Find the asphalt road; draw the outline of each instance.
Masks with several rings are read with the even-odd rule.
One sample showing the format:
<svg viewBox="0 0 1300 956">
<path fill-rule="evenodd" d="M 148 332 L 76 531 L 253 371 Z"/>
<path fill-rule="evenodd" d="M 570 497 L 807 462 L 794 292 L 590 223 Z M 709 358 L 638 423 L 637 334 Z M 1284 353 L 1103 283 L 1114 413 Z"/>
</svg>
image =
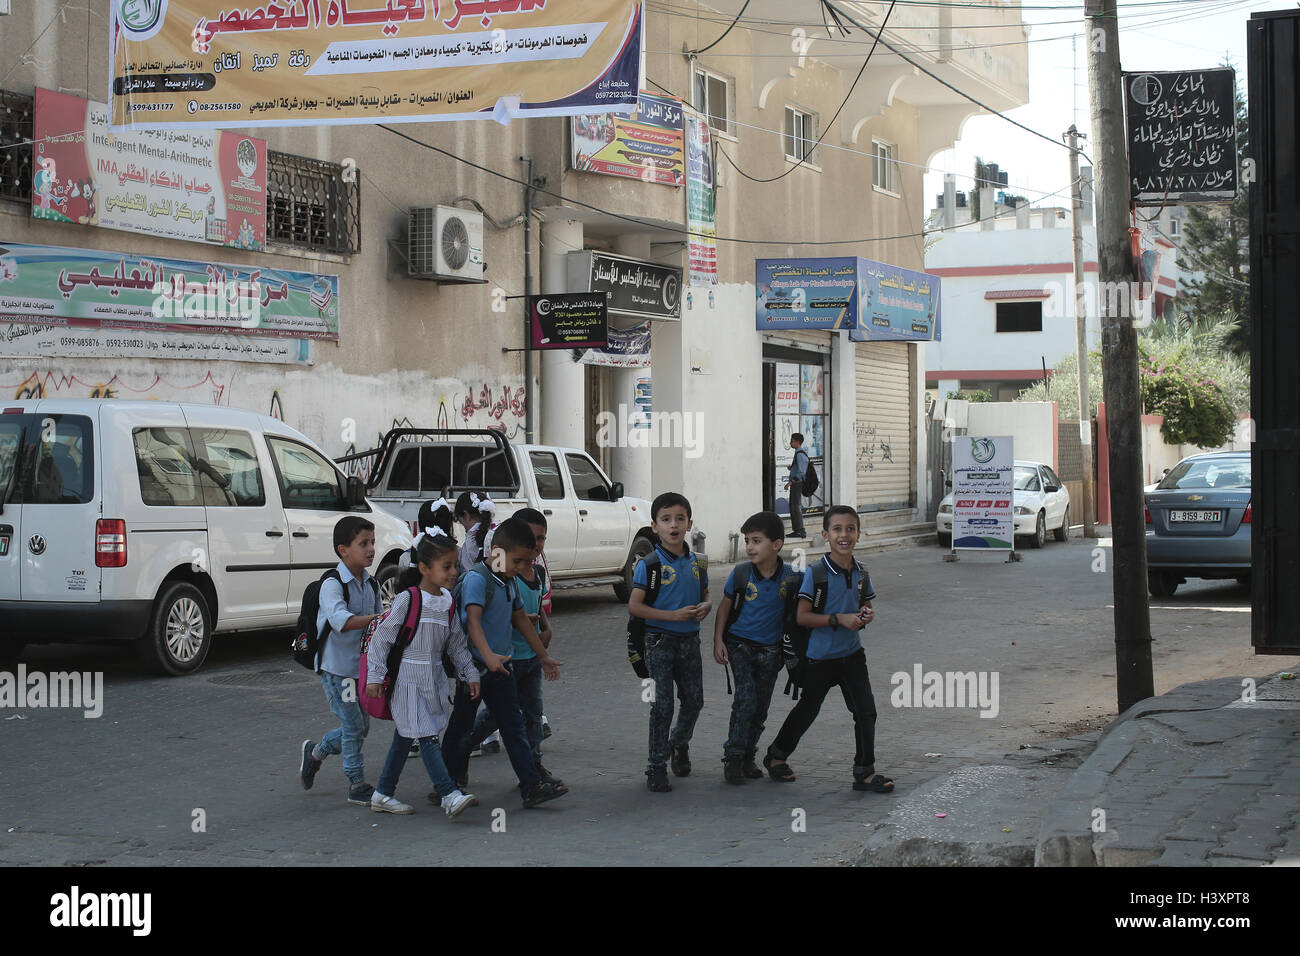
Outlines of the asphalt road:
<svg viewBox="0 0 1300 956">
<path fill-rule="evenodd" d="M 537 809 L 522 810 L 505 755 L 473 759 L 470 783 L 483 804 L 451 822 L 424 800 L 430 787 L 419 760 L 408 761 L 397 795 L 418 807 L 414 815 L 397 817 L 347 805 L 339 757 L 327 762 L 311 792 L 301 790 L 297 775 L 300 742 L 333 726 L 318 682 L 289 658 L 286 632 L 220 637 L 200 674 L 180 679 L 141 676 L 128 649 L 63 644 L 27 649 L 27 668 L 104 672 L 104 715 L 88 720 L 79 710 L 0 709 L 0 864 L 753 864 L 833 864 L 855 860 L 865 831 L 916 786 L 958 766 L 992 761 L 1023 744 L 1040 743 L 1104 725 L 1115 711 L 1111 576 L 1096 572 L 1094 545 L 1075 538 L 1007 564 L 993 555 L 968 556 L 949 565 L 934 546 L 870 555 L 868 561 L 878 595 L 876 621 L 863 632 L 876 699 L 878 768 L 898 781 L 895 795 L 851 791 L 852 722 L 835 694 L 791 760 L 800 780 L 790 785 L 760 779 L 735 788 L 722 782 L 720 759 L 730 705 L 721 668 L 705 656 L 705 705 L 691 749 L 696 771 L 669 794 L 650 794 L 644 786 L 647 709 L 623 651 L 625 612 L 608 589 L 561 592 L 556 599 L 554 652 L 565 664 L 561 681 L 545 685 L 546 711 L 556 732 L 544 746 L 547 766 L 570 785 L 570 795 Z M 1276 669 L 1271 658 L 1255 658 L 1249 644 L 1249 593 L 1232 583 L 1192 582 L 1152 608 L 1156 693 L 1188 681 L 1235 675 L 1259 677 Z M 891 674 L 911 675 L 918 663 L 924 671 L 998 674 L 997 717 L 982 717 L 975 707 L 891 707 Z M 368 781 L 377 781 L 392 726 L 376 722 L 366 746 Z M 777 689 L 764 746 L 792 705 Z"/>
</svg>

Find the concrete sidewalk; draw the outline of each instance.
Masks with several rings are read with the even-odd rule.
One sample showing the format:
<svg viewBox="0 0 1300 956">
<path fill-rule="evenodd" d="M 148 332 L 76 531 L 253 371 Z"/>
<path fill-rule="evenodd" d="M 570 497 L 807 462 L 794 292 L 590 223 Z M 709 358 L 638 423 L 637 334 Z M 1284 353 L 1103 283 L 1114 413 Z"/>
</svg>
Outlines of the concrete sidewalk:
<svg viewBox="0 0 1300 956">
<path fill-rule="evenodd" d="M 1107 728 L 1092 755 L 1079 767 L 1048 808 L 1040 834 L 1034 863 L 1046 866 L 1217 866 L 1300 865 L 1300 680 L 1284 680 L 1275 675 L 1257 683 L 1254 702 L 1247 702 L 1242 680 L 1224 679 L 1188 684 L 1141 702 Z"/>
<path fill-rule="evenodd" d="M 864 842 L 859 865 L 990 866 L 1233 866 L 1300 865 L 1300 680 L 1284 680 L 1275 675 L 1257 680 L 1254 703 L 1245 701 L 1242 679 L 1228 678 L 1187 684 L 1141 702 L 1101 731 L 1022 748 L 997 761 L 960 767 L 906 794 Z"/>
</svg>

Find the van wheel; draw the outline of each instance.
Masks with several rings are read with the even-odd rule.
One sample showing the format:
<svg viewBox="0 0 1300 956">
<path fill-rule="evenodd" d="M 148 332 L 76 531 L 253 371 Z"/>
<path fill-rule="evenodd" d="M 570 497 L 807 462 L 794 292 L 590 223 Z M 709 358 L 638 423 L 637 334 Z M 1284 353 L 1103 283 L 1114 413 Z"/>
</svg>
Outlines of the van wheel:
<svg viewBox="0 0 1300 956">
<path fill-rule="evenodd" d="M 157 602 L 146 634 L 136 644 L 142 664 L 152 672 L 178 676 L 195 672 L 202 666 L 210 649 L 212 637 L 211 613 L 203 595 L 194 585 L 184 582 L 174 582 L 163 589 Z"/>
<path fill-rule="evenodd" d="M 0 637 L 0 671 L 15 667 L 25 646 L 25 642 L 12 638 L 6 638 Z"/>
<path fill-rule="evenodd" d="M 391 563 L 382 566 L 378 571 L 375 576 L 379 589 L 383 610 L 386 611 L 390 609 L 395 596 L 396 580 L 399 572 L 396 563 Z"/>
<path fill-rule="evenodd" d="M 645 537 L 639 537 L 634 540 L 626 565 L 623 570 L 624 581 L 614 585 L 615 595 L 620 602 L 627 602 L 631 597 L 633 577 L 637 563 L 651 552 L 654 546 L 651 540 Z"/>
</svg>

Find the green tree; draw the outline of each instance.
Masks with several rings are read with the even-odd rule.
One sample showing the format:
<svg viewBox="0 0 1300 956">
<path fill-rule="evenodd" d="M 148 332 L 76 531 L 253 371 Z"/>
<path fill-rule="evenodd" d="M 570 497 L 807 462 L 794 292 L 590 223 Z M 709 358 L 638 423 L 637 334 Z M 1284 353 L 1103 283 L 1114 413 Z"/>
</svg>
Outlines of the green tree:
<svg viewBox="0 0 1300 956">
<path fill-rule="evenodd" d="M 1163 430 L 1167 441 L 1215 448 L 1224 442 L 1239 418 L 1250 413 L 1250 359 L 1227 347 L 1237 327 L 1232 315 L 1198 316 L 1184 312 L 1167 319 L 1158 319 L 1140 331 L 1138 343 L 1142 373 L 1139 380 L 1144 407 L 1148 413 L 1165 415 L 1167 425 Z M 1056 401 L 1061 420 L 1078 418 L 1078 374 L 1076 358 L 1073 352 L 1056 364 L 1047 383 L 1037 383 L 1019 394 L 1019 401 Z M 1089 358 L 1089 395 L 1094 404 L 1103 395 L 1101 354 L 1093 351 Z"/>
<path fill-rule="evenodd" d="M 1180 239 L 1178 265 L 1182 275 L 1181 307 L 1197 320 L 1212 320 L 1224 315 L 1231 317 L 1234 328 L 1227 342 L 1228 348 L 1248 355 L 1250 346 L 1249 288 L 1247 279 L 1249 259 L 1249 184 L 1240 184 L 1236 198 L 1229 204 L 1203 204 L 1188 205 Z M 1247 106 L 1244 96 L 1234 90 L 1237 125 L 1238 158 L 1249 155 L 1249 130 Z M 1202 273 L 1200 278 L 1186 279 L 1189 273 Z"/>
</svg>

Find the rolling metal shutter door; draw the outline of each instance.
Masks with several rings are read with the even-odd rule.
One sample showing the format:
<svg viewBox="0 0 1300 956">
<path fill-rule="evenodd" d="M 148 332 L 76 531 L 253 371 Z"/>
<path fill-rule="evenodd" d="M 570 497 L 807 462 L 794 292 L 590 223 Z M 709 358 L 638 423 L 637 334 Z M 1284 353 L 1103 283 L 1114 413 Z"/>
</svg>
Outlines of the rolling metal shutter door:
<svg viewBox="0 0 1300 956">
<path fill-rule="evenodd" d="M 911 402 L 912 386 L 908 343 L 874 342 L 855 345 L 856 391 L 855 437 L 857 448 L 857 507 L 867 511 L 910 506 L 914 487 L 914 440 Z"/>
</svg>

